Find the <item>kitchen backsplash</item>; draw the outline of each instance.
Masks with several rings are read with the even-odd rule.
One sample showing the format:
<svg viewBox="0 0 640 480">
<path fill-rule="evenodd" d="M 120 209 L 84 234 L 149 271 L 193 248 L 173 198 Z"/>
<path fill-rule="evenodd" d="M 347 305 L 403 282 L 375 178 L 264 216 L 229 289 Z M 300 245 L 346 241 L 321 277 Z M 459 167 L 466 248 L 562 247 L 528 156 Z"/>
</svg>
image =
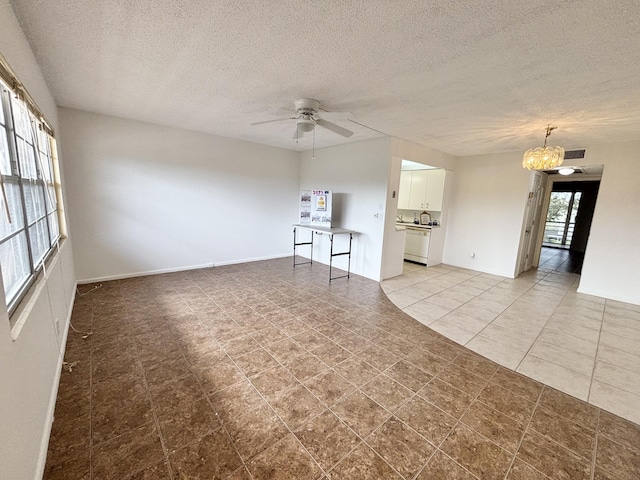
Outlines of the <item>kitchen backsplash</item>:
<svg viewBox="0 0 640 480">
<path fill-rule="evenodd" d="M 403 221 L 408 222 L 412 222 L 416 217 L 419 221 L 420 215 L 424 211 L 412 210 L 402 210 L 398 209 L 398 216 L 402 215 Z M 432 211 L 426 210 L 431 216 L 431 220 L 437 220 L 439 225 L 441 222 L 441 212 L 437 211 Z"/>
</svg>

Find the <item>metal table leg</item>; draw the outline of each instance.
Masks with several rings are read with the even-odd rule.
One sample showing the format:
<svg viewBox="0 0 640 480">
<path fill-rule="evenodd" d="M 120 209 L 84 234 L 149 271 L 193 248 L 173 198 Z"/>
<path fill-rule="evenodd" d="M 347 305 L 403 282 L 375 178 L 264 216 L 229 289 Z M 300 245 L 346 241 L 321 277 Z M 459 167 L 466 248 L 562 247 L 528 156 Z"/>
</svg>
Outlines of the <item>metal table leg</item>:
<svg viewBox="0 0 640 480">
<path fill-rule="evenodd" d="M 311 264 L 313 263 L 313 232 L 311 232 L 311 242 L 296 242 L 296 226 L 293 229 L 293 236 L 294 240 L 293 245 L 293 267 L 295 268 L 296 265 Z M 311 245 L 310 259 L 309 261 L 296 263 L 296 247 L 303 245 Z"/>
</svg>

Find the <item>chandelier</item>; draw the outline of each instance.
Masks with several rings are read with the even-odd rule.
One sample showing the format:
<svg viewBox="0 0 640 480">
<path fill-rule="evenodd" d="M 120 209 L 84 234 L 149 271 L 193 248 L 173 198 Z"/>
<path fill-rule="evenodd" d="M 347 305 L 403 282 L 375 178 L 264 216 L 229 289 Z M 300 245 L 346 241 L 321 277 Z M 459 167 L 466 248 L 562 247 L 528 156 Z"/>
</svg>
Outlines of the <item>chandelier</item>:
<svg viewBox="0 0 640 480">
<path fill-rule="evenodd" d="M 522 166 L 529 170 L 544 170 L 556 168 L 562 164 L 564 159 L 564 148 L 559 146 L 553 147 L 546 147 L 547 139 L 553 130 L 557 128 L 550 125 L 548 125 L 546 129 L 546 134 L 543 147 L 538 147 L 534 149 L 530 149 L 525 152 L 523 159 Z"/>
</svg>

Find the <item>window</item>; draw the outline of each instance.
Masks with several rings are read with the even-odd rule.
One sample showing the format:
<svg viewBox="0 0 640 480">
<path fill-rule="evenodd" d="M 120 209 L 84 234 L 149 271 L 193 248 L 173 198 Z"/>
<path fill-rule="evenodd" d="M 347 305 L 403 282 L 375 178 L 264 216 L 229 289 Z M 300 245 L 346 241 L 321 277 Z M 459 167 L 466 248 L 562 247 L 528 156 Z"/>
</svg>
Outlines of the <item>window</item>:
<svg viewBox="0 0 640 480">
<path fill-rule="evenodd" d="M 573 237 L 578 210 L 582 194 L 583 193 L 574 189 L 570 191 L 552 191 L 550 199 L 549 208 L 546 221 L 543 241 L 543 245 L 548 246 L 554 246 L 560 248 L 570 248 Z"/>
<path fill-rule="evenodd" d="M 4 82 L 0 81 L 0 264 L 6 300 L 10 312 L 14 311 L 17 305 L 33 282 L 60 237 L 55 166 L 52 154 L 55 144 L 44 122 L 38 119 L 26 102 L 21 99 Z"/>
</svg>

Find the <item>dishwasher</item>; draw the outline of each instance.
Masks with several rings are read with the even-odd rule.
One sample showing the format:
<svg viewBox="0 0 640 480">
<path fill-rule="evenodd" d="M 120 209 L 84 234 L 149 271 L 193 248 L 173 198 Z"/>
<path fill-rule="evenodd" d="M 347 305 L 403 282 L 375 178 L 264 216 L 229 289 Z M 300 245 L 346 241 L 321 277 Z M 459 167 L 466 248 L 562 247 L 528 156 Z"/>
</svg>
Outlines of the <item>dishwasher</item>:
<svg viewBox="0 0 640 480">
<path fill-rule="evenodd" d="M 406 238 L 404 259 L 407 260 L 427 265 L 428 261 L 428 255 L 431 229 L 406 227 Z"/>
</svg>

